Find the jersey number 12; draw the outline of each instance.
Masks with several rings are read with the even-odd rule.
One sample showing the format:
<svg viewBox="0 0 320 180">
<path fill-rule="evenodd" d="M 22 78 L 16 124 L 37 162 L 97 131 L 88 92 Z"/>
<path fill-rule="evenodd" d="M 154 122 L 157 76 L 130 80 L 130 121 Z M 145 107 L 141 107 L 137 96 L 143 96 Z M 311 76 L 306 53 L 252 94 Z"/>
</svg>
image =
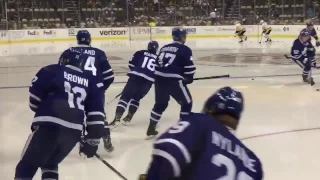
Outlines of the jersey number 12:
<svg viewBox="0 0 320 180">
<path fill-rule="evenodd" d="M 72 88 L 71 89 L 71 84 L 68 82 L 64 82 L 65 92 L 67 92 L 68 96 L 68 103 L 71 109 L 72 108 L 76 108 L 74 100 L 76 95 L 81 95 L 77 97 L 76 96 L 76 100 L 77 108 L 81 110 L 84 110 L 84 106 L 83 103 L 87 95 L 85 89 L 76 86 Z"/>
</svg>

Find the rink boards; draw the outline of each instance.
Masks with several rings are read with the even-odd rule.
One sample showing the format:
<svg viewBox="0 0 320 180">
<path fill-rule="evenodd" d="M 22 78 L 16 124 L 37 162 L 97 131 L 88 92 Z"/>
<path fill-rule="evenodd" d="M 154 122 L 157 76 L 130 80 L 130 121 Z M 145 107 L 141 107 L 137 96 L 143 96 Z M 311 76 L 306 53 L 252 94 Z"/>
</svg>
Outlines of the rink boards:
<svg viewBox="0 0 320 180">
<path fill-rule="evenodd" d="M 121 41 L 144 40 L 148 40 L 171 39 L 171 31 L 173 27 L 120 27 L 118 28 L 83 28 L 90 32 L 93 40 L 114 40 Z M 77 32 L 82 29 L 74 28 L 70 28 L 68 29 L 38 29 L 18 30 L 0 31 L 0 44 L 32 42 L 46 42 L 69 41 L 74 40 Z M 188 31 L 188 38 L 233 38 L 235 33 L 235 25 L 230 26 L 190 26 L 180 27 Z M 285 38 L 295 38 L 305 26 L 303 25 L 271 25 L 272 29 L 272 38 L 282 39 Z M 262 31 L 260 25 L 245 25 L 246 30 L 246 34 L 250 38 L 260 39 Z M 316 31 L 320 31 L 320 26 L 315 26 Z"/>
</svg>

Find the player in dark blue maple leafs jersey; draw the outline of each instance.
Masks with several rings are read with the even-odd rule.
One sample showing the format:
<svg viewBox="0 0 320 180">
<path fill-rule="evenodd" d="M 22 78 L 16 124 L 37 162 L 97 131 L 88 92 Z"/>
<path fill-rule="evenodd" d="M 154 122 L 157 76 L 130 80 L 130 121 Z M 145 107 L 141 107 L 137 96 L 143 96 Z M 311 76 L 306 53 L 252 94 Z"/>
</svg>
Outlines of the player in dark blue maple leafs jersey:
<svg viewBox="0 0 320 180">
<path fill-rule="evenodd" d="M 302 29 L 301 33 L 303 31 L 309 31 L 310 35 L 310 37 L 308 41 L 309 44 L 308 45 L 307 51 L 308 57 L 311 61 L 313 67 L 316 67 L 316 61 L 315 56 L 316 54 L 316 50 L 312 43 L 312 36 L 316 41 L 316 46 L 318 47 L 320 46 L 320 42 L 318 36 L 317 37 L 317 32 L 314 28 L 314 26 L 312 22 L 307 22 L 306 26 L 307 26 L 306 28 Z"/>
<path fill-rule="evenodd" d="M 188 115 L 192 108 L 192 98 L 187 86 L 187 85 L 192 83 L 196 68 L 193 63 L 193 59 L 192 52 L 190 48 L 184 44 L 186 41 L 187 33 L 185 30 L 178 28 L 173 28 L 172 35 L 174 42 L 164 46 L 161 49 L 158 56 L 157 65 L 155 73 L 156 74 L 155 85 L 155 104 L 152 110 L 150 120 L 149 126 L 147 132 L 147 136 L 153 136 L 159 134 L 156 130 L 156 126 L 167 106 L 171 95 L 181 106 L 180 116 Z"/>
<path fill-rule="evenodd" d="M 35 113 L 31 128 L 33 132 L 29 137 L 22 154 L 22 157 L 16 168 L 15 180 L 28 179 L 32 179 L 38 168 L 42 168 L 42 179 L 58 179 L 58 166 L 80 140 L 81 132 L 82 134 L 84 120 L 86 115 L 86 129 L 88 133 L 85 137 L 85 141 L 82 144 L 80 151 L 88 157 L 93 157 L 97 150 L 99 142 L 101 137 L 111 135 L 104 127 L 104 121 L 105 117 L 103 101 L 104 92 L 102 80 L 88 73 L 81 70 L 81 66 L 85 59 L 80 52 L 74 50 L 64 54 L 61 59 L 61 65 L 56 64 L 47 66 L 41 69 L 35 76 L 29 89 L 30 95 L 30 107 Z"/>
<path fill-rule="evenodd" d="M 202 113 L 191 113 L 180 120 L 177 125 L 173 126 L 157 139 L 154 144 L 154 149 L 152 155 L 152 159 L 147 174 L 139 176 L 139 180 L 216 180 L 220 179 L 233 180 L 263 180 L 263 173 L 262 164 L 257 156 L 236 137 L 235 132 L 239 124 L 244 105 L 244 100 L 241 92 L 236 91 L 229 87 L 225 87 L 220 89 L 209 98 L 204 105 Z"/>
<path fill-rule="evenodd" d="M 159 47 L 158 42 L 154 41 L 148 42 L 148 50 L 141 50 L 136 52 L 133 56 L 129 62 L 129 67 L 131 71 L 128 74 L 129 78 L 126 85 L 123 90 L 119 101 L 117 106 L 114 120 L 110 124 L 110 128 L 115 128 L 120 122 L 120 120 L 128 105 L 129 105 L 128 115 L 123 119 L 123 124 L 127 125 L 130 123 L 133 116 L 137 110 L 140 104 L 140 100 L 148 93 L 152 85 L 155 80 L 155 74 L 154 74 L 156 66 L 157 52 Z"/>
<path fill-rule="evenodd" d="M 77 32 L 77 37 L 78 46 L 74 47 L 68 49 L 62 53 L 61 57 L 63 57 L 65 53 L 67 53 L 73 50 L 81 51 L 86 60 L 85 61 L 81 66 L 81 70 L 90 72 L 93 76 L 102 76 L 103 80 L 103 90 L 107 90 L 114 80 L 114 75 L 113 70 L 112 70 L 105 52 L 97 48 L 91 47 L 91 37 L 90 33 L 86 30 L 81 30 Z M 110 145 L 109 147 L 110 142 L 109 141 L 111 140 L 104 136 L 103 140 L 105 149 L 109 152 Z M 105 126 L 109 126 L 106 120 L 105 122 Z M 103 97 L 103 101 L 105 99 L 104 95 Z"/>
<path fill-rule="evenodd" d="M 301 31 L 299 36 L 298 39 L 295 40 L 291 49 L 292 60 L 298 64 L 303 70 L 302 77 L 304 82 L 314 85 L 315 83 L 311 75 L 312 67 L 312 62 L 310 58 L 310 53 L 307 53 L 309 45 L 310 45 L 309 39 L 310 37 L 310 32 L 307 30 L 303 30 L 305 31 Z"/>
<path fill-rule="evenodd" d="M 90 33 L 86 30 L 82 30 L 78 31 L 77 36 L 78 46 L 68 49 L 64 52 L 63 52 L 61 56 L 64 56 L 64 53 L 66 53 L 72 49 L 82 52 L 83 56 L 86 57 L 86 61 L 83 63 L 81 68 L 82 70 L 91 72 L 93 76 L 102 75 L 103 79 L 104 89 L 107 90 L 114 80 L 114 75 L 113 70 L 112 70 L 105 52 L 97 48 L 92 47 L 91 44 L 91 37 Z"/>
</svg>

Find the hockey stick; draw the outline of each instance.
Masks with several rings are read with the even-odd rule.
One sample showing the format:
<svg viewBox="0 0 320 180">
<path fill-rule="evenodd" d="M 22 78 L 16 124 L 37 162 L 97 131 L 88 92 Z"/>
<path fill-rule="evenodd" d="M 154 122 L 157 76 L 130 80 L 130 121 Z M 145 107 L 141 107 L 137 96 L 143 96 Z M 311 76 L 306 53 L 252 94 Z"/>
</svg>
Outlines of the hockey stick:
<svg viewBox="0 0 320 180">
<path fill-rule="evenodd" d="M 263 35 L 263 34 L 262 32 L 261 37 L 259 43 L 261 43 Z"/>
<path fill-rule="evenodd" d="M 119 172 L 111 165 L 106 161 L 99 155 L 96 153 L 95 156 L 96 157 L 105 165 L 109 168 L 123 180 L 127 180 L 127 178 L 125 177 Z"/>
<path fill-rule="evenodd" d="M 287 58 L 285 59 L 292 59 L 292 56 L 289 56 L 285 54 L 283 55 Z M 317 67 L 311 66 L 316 69 L 320 69 L 320 66 L 315 66 Z"/>
<path fill-rule="evenodd" d="M 213 76 L 204 77 L 196 78 L 192 79 L 195 80 L 201 80 L 214 79 L 223 78 L 227 78 L 231 76 L 228 74 L 227 75 Z"/>
<path fill-rule="evenodd" d="M 289 56 L 285 54 L 284 55 L 287 59 L 291 59 L 292 57 L 293 56 Z"/>
<path fill-rule="evenodd" d="M 111 103 L 115 100 L 122 95 L 122 91 L 121 93 L 117 95 L 117 96 L 107 103 L 107 105 Z"/>
</svg>

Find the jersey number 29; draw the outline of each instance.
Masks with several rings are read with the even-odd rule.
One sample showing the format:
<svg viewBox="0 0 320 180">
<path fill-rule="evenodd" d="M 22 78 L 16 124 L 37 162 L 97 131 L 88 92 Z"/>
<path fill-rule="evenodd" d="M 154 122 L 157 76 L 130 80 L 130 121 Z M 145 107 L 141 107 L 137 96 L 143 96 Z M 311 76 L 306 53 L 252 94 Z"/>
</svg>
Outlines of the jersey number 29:
<svg viewBox="0 0 320 180">
<path fill-rule="evenodd" d="M 233 161 L 229 158 L 221 154 L 217 154 L 213 156 L 211 160 L 212 163 L 219 167 L 224 166 L 225 166 L 227 170 L 227 174 L 224 176 L 217 179 L 218 180 L 253 180 L 253 178 L 249 176 L 249 175 L 242 171 L 237 174 L 235 173 L 237 172 L 236 167 Z"/>
</svg>

